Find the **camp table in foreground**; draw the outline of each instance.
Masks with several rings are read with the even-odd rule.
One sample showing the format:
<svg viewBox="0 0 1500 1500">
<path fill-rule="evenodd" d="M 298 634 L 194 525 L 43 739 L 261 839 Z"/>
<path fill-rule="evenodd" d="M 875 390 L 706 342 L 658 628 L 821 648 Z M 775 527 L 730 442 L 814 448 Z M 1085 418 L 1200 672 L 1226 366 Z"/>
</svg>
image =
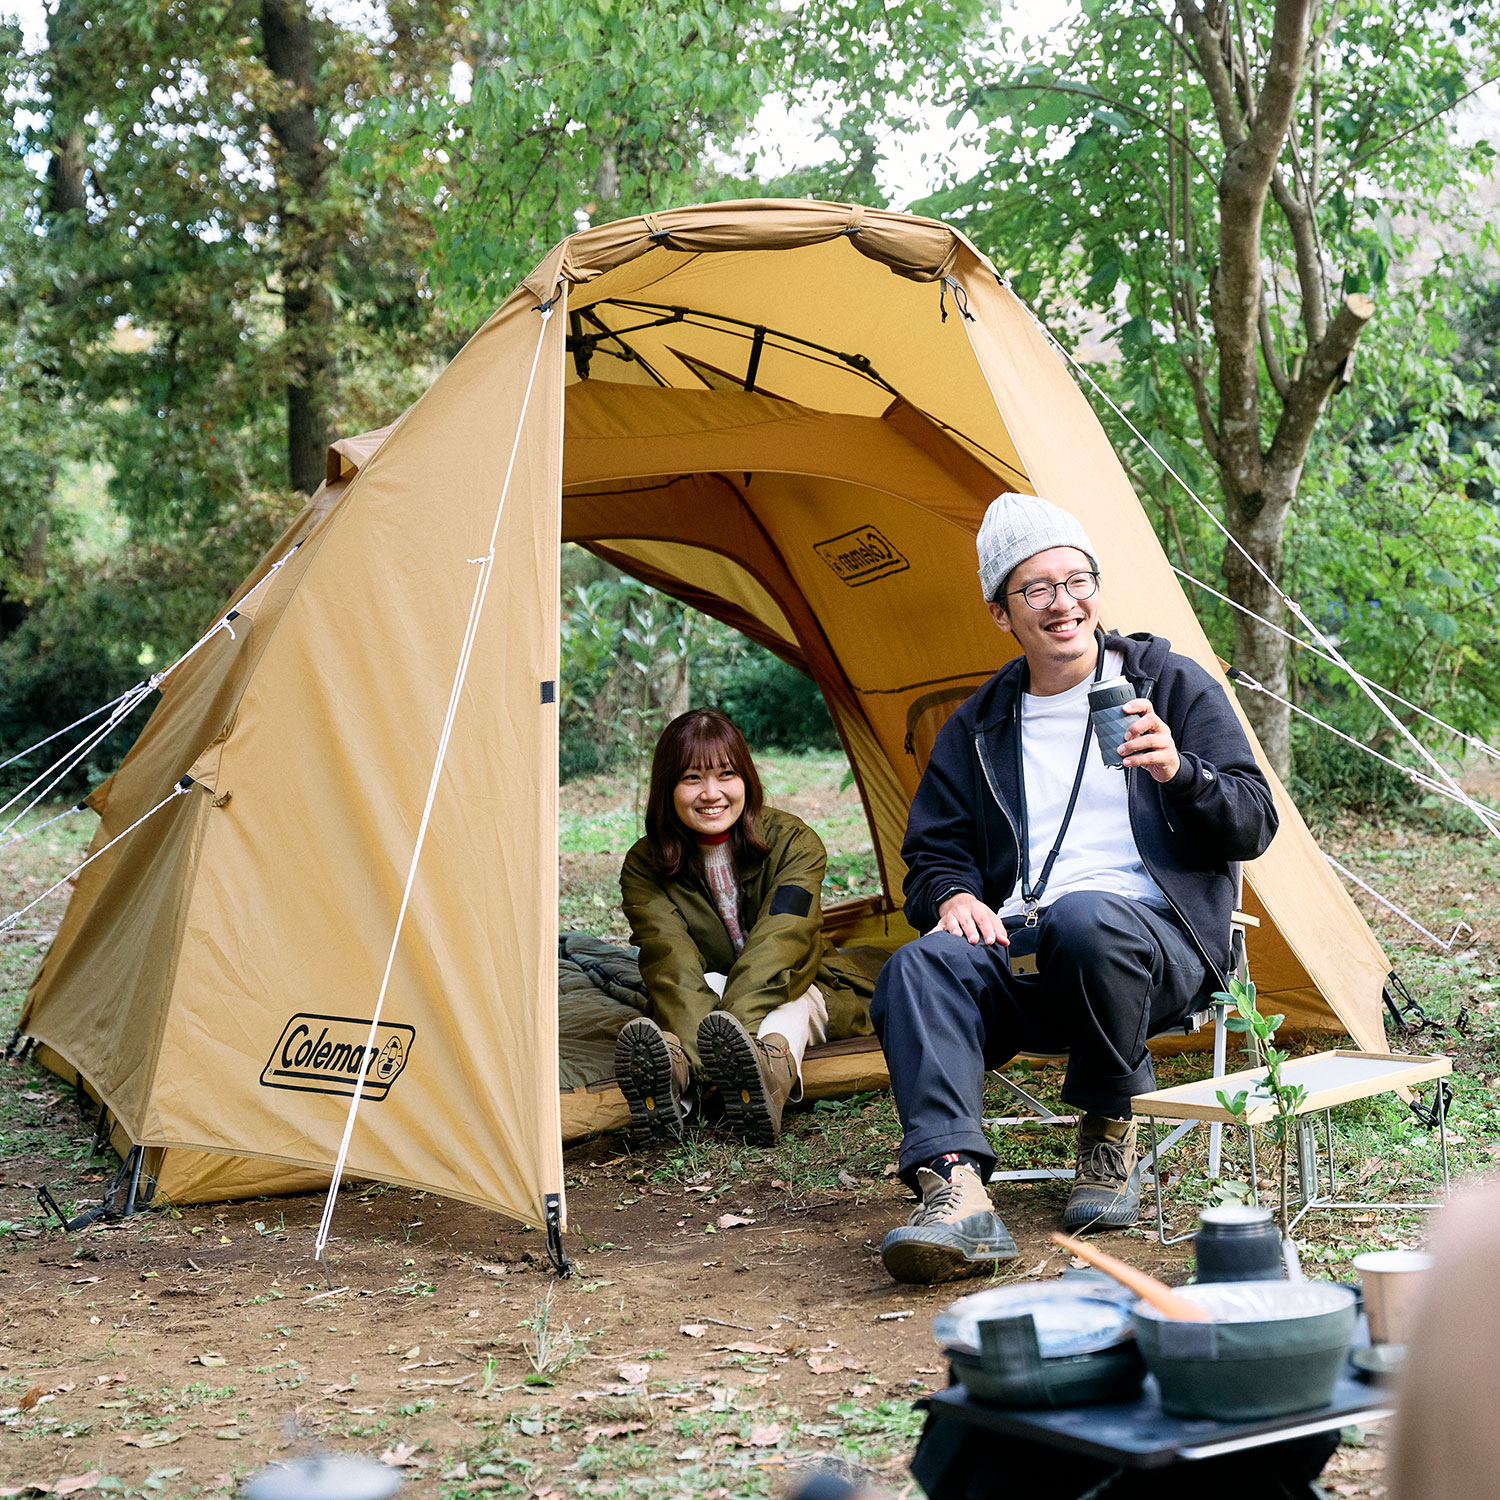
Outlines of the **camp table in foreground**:
<svg viewBox="0 0 1500 1500">
<path fill-rule="evenodd" d="M 1105 1493 L 1113 1500 L 1262 1500 L 1271 1496 L 1318 1498 L 1317 1477 L 1339 1444 L 1342 1428 L 1377 1423 L 1392 1412 L 1390 1399 L 1347 1372 L 1337 1382 L 1328 1405 L 1282 1417 L 1239 1422 L 1179 1418 L 1163 1413 L 1154 1378 L 1148 1377 L 1138 1398 L 1127 1402 L 1052 1409 L 1011 1409 L 979 1403 L 959 1384 L 937 1392 L 918 1405 L 926 1410 L 926 1424 L 910 1470 L 930 1500 L 991 1500 L 1022 1493 L 1030 1500 L 1082 1500 Z M 1361 1326 L 1355 1343 L 1365 1342 Z"/>
<path fill-rule="evenodd" d="M 1439 1132 L 1445 1202 L 1449 1185 L 1446 1127 L 1447 1086 L 1441 1081 L 1452 1072 L 1452 1059 L 1439 1055 L 1407 1055 L 1335 1049 L 1288 1061 L 1282 1068 L 1283 1083 L 1306 1090 L 1297 1108 L 1297 1162 L 1301 1207 L 1291 1221 L 1292 1226 L 1313 1208 L 1400 1210 L 1439 1206 L 1434 1202 L 1338 1202 L 1331 1116 L 1334 1107 L 1387 1092 L 1404 1091 L 1437 1079 L 1438 1084 L 1432 1115 Z M 1133 1096 L 1133 1113 L 1147 1117 L 1151 1143 L 1149 1159 L 1154 1162 L 1156 1149 L 1155 1120 L 1161 1118 L 1245 1125 L 1252 1195 L 1258 1204 L 1253 1126 L 1271 1121 L 1277 1112 L 1264 1086 L 1266 1069 L 1261 1067 Z M 1174 1243 L 1187 1235 L 1166 1236 L 1160 1174 L 1154 1174 L 1158 1233 L 1163 1243 Z M 1313 1117 L 1322 1114 L 1326 1162 L 1320 1164 Z M 1235 1114 L 1220 1099 L 1234 1100 L 1242 1091 L 1249 1094 L 1243 1113 Z M 1321 1173 L 1325 1165 L 1328 1179 L 1327 1192 L 1321 1191 Z"/>
</svg>

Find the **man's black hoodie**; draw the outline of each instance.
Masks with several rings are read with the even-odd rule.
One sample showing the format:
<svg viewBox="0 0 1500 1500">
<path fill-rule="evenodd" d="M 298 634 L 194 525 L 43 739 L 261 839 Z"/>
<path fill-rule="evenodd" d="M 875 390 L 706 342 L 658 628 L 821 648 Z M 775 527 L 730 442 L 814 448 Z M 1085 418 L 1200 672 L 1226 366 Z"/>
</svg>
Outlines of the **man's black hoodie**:
<svg viewBox="0 0 1500 1500">
<path fill-rule="evenodd" d="M 1144 866 L 1172 904 L 1215 973 L 1223 973 L 1229 960 L 1230 918 L 1236 897 L 1234 864 L 1255 858 L 1267 848 L 1279 825 L 1272 794 L 1222 688 L 1201 666 L 1171 651 L 1167 640 L 1143 634 L 1107 636 L 1105 647 L 1123 652 L 1123 673 L 1170 728 L 1182 762 L 1172 781 L 1160 785 L 1142 768 L 1126 768 L 1130 822 Z M 1019 788 L 1015 772 L 1023 659 L 1012 660 L 959 707 L 940 730 L 911 807 L 902 853 L 908 872 L 905 884 L 905 916 L 920 933 L 937 925 L 939 904 L 957 891 L 968 892 L 997 910 L 1013 892 L 1019 872 Z"/>
</svg>

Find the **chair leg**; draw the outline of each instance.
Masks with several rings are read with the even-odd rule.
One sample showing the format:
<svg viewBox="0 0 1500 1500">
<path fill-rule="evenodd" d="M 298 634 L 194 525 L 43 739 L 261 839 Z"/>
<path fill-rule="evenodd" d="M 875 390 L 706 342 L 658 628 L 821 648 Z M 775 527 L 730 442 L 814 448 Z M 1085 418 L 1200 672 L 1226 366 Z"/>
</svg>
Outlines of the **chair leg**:
<svg viewBox="0 0 1500 1500">
<path fill-rule="evenodd" d="M 1226 1075 L 1227 1040 L 1226 1024 L 1227 1005 L 1221 1001 L 1215 1004 L 1215 1029 L 1213 1049 L 1213 1075 L 1216 1080 Z M 1210 1122 L 1208 1153 L 1208 1175 L 1211 1180 L 1216 1180 L 1220 1177 L 1223 1130 L 1222 1122 Z"/>
</svg>

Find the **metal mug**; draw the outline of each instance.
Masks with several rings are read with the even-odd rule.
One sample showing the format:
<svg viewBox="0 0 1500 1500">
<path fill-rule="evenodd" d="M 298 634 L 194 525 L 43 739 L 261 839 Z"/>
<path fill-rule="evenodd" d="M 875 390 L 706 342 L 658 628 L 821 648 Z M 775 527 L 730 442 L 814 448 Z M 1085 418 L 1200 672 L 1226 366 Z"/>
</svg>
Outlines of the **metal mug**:
<svg viewBox="0 0 1500 1500">
<path fill-rule="evenodd" d="M 1280 1232 L 1274 1223 L 1270 1209 L 1246 1205 L 1224 1205 L 1203 1209 L 1195 1239 L 1196 1280 L 1202 1283 L 1273 1280 L 1284 1275 Z"/>
<path fill-rule="evenodd" d="M 1387 1250 L 1360 1254 L 1353 1259 L 1353 1266 L 1360 1276 L 1362 1296 L 1372 1345 L 1404 1345 L 1407 1341 L 1425 1275 L 1434 1264 L 1430 1253 L 1414 1250 Z"/>
</svg>

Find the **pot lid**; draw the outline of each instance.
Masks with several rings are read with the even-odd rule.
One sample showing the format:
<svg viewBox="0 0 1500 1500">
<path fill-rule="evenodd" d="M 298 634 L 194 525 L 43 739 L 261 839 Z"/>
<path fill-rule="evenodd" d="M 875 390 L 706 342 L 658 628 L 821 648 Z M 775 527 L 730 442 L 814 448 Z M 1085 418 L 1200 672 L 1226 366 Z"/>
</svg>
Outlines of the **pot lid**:
<svg viewBox="0 0 1500 1500">
<path fill-rule="evenodd" d="M 1094 1287 L 1083 1288 L 1059 1282 L 1039 1285 L 1014 1285 L 987 1289 L 954 1302 L 934 1319 L 933 1335 L 947 1353 L 980 1356 L 979 1324 L 992 1320 L 1032 1315 L 1041 1358 L 1069 1357 L 1107 1349 L 1133 1336 L 1129 1308 Z"/>
</svg>

